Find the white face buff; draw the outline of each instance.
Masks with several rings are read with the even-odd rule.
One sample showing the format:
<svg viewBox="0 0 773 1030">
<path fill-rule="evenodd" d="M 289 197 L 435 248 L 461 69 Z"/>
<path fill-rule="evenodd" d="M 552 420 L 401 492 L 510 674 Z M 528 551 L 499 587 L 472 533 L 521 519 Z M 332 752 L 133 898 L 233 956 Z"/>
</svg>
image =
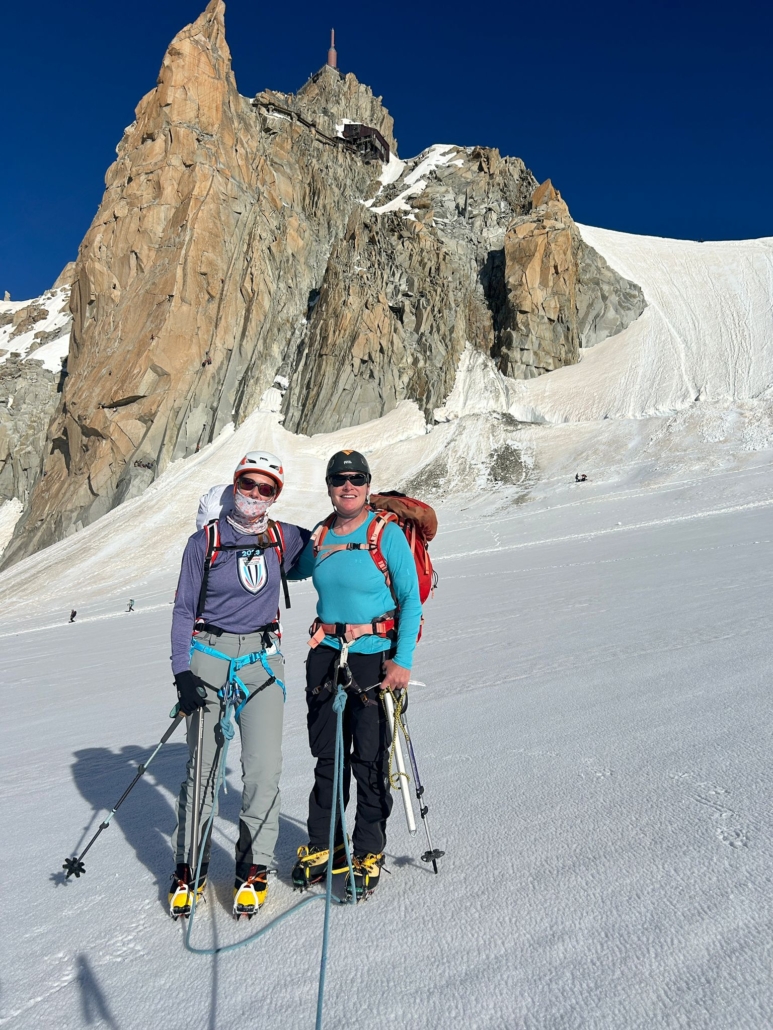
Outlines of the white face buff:
<svg viewBox="0 0 773 1030">
<path fill-rule="evenodd" d="M 268 510 L 275 501 L 275 497 L 265 498 L 260 496 L 254 497 L 234 489 L 234 514 L 228 516 L 229 523 L 241 533 L 254 534 L 265 531 L 268 523 Z"/>
</svg>

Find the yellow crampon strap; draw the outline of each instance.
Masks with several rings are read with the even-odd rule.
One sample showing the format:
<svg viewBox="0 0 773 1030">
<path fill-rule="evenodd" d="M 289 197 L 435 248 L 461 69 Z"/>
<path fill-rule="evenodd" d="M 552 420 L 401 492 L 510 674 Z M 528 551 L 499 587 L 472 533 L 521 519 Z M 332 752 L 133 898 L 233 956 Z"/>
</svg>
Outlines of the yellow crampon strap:
<svg viewBox="0 0 773 1030">
<path fill-rule="evenodd" d="M 301 865 L 309 866 L 318 864 L 327 863 L 330 855 L 329 850 L 320 850 L 310 854 L 307 846 L 302 846 L 298 851 L 298 860 Z M 305 854 L 301 854 L 301 851 L 305 851 Z"/>
<path fill-rule="evenodd" d="M 407 772 L 399 773 L 393 773 L 393 764 L 398 732 L 402 732 L 408 744 L 408 739 L 400 717 L 402 708 L 403 696 L 402 690 L 398 699 L 390 686 L 389 692 L 392 696 L 394 708 L 394 724 L 392 728 L 392 740 L 389 754 L 388 771 L 389 784 L 395 789 L 402 789 L 400 779 L 402 775 L 408 783 L 410 778 Z M 381 690 L 381 698 L 388 719 L 388 714 L 384 700 L 385 691 Z"/>
</svg>

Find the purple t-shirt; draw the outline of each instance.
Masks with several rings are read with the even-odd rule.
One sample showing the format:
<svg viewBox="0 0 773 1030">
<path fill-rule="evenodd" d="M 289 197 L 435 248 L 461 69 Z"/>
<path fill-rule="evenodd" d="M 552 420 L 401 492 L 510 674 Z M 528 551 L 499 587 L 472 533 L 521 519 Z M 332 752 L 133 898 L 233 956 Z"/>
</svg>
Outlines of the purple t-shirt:
<svg viewBox="0 0 773 1030">
<path fill-rule="evenodd" d="M 255 549 L 256 536 L 239 534 L 223 517 L 218 523 L 221 545 L 244 545 L 242 550 L 218 550 L 209 572 L 205 605 L 201 614 L 204 621 L 231 633 L 245 634 L 276 621 L 281 583 L 277 548 Z M 206 532 L 200 529 L 189 538 L 183 555 L 172 620 L 172 670 L 175 675 L 190 668 L 190 648 L 203 575 L 206 552 Z M 282 522 L 285 572 L 292 570 L 310 536 L 310 531 Z"/>
</svg>

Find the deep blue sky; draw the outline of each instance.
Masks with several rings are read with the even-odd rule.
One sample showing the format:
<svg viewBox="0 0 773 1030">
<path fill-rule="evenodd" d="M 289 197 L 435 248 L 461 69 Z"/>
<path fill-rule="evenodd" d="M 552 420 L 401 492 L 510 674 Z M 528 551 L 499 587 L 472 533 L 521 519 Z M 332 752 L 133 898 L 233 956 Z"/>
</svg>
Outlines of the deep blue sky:
<svg viewBox="0 0 773 1030">
<path fill-rule="evenodd" d="M 539 180 L 551 176 L 578 221 L 624 231 L 697 239 L 731 239 L 773 235 L 772 5 L 764 0 L 627 3 L 555 0 L 538 5 L 496 0 L 483 4 L 310 2 L 261 4 L 255 0 L 229 0 L 225 23 L 240 92 L 250 95 L 265 87 L 294 92 L 325 60 L 330 25 L 336 28 L 340 64 L 382 95 L 395 120 L 401 157 L 412 156 L 433 142 L 488 145 L 524 159 Z M 2 19 L 0 159 L 0 289 L 19 299 L 42 293 L 76 251 L 101 199 L 104 172 L 141 96 L 153 87 L 164 51 L 174 34 L 202 11 L 205 0 L 134 0 L 130 5 L 83 0 L 72 5 L 41 1 L 6 5 Z"/>
</svg>

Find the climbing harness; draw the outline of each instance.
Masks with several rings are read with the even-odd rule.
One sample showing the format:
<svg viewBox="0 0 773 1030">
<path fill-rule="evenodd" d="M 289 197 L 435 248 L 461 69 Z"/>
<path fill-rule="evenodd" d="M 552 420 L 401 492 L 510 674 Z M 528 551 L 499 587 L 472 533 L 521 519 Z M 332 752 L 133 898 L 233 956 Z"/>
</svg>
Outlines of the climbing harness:
<svg viewBox="0 0 773 1030">
<path fill-rule="evenodd" d="M 349 644 L 364 635 L 374 635 L 396 641 L 397 637 L 397 611 L 392 609 L 368 623 L 360 624 L 324 623 L 317 617 L 309 628 L 310 638 L 308 644 L 313 650 L 328 636 L 337 637 Z"/>
<path fill-rule="evenodd" d="M 279 649 L 273 644 L 258 651 L 234 658 L 219 651 L 194 637 L 191 644 L 191 653 L 195 650 L 230 663 L 225 686 L 218 692 L 218 696 L 226 700 L 227 704 L 233 704 L 236 697 L 241 693 L 245 698 L 236 705 L 234 716 L 237 722 L 242 710 L 252 696 L 249 689 L 238 675 L 242 668 L 259 662 L 270 679 L 264 686 L 275 682 L 281 687 L 286 702 L 286 688 L 284 682 L 273 673 L 267 661 L 267 656 L 281 655 Z M 233 736 L 233 727 L 230 734 Z"/>
</svg>

